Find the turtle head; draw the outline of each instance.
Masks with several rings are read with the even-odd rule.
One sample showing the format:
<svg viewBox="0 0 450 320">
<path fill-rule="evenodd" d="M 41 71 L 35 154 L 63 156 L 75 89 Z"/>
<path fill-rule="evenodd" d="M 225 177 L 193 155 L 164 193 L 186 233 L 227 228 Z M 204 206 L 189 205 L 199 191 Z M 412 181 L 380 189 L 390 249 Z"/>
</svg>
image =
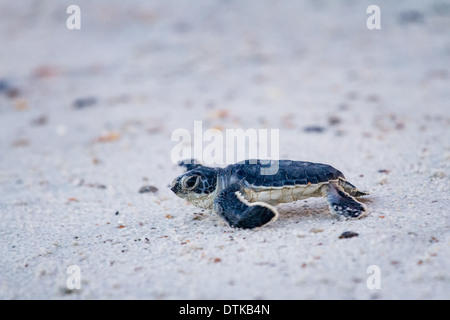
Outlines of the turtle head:
<svg viewBox="0 0 450 320">
<path fill-rule="evenodd" d="M 212 208 L 217 188 L 217 184 L 219 169 L 206 167 L 199 165 L 193 169 L 188 171 L 175 179 L 172 183 L 171 190 L 178 196 L 198 207 L 205 208 Z"/>
</svg>

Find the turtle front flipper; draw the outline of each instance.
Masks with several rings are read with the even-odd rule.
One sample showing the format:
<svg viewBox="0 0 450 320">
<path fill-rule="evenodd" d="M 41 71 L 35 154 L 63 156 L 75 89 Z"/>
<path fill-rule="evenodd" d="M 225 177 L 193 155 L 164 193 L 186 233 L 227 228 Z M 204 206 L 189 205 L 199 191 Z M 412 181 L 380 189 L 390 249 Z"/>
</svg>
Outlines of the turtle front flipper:
<svg viewBox="0 0 450 320">
<path fill-rule="evenodd" d="M 250 229 L 264 225 L 272 221 L 276 220 L 278 216 L 278 212 L 275 207 L 262 202 L 249 203 L 242 195 L 240 192 L 240 187 L 237 185 L 233 185 L 221 191 L 217 196 L 214 202 L 214 211 L 226 220 L 230 226 L 239 228 Z"/>
<path fill-rule="evenodd" d="M 366 212 L 365 206 L 343 190 L 342 188 L 331 183 L 329 183 L 325 189 L 325 196 L 328 201 L 331 211 L 336 214 L 348 218 L 358 218 L 363 216 Z"/>
</svg>

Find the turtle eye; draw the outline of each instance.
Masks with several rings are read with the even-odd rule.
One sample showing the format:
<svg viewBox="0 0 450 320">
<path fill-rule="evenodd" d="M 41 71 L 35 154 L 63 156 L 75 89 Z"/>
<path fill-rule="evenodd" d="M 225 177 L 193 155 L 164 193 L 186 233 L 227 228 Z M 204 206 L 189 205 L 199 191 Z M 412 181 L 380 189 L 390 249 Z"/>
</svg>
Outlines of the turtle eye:
<svg viewBox="0 0 450 320">
<path fill-rule="evenodd" d="M 189 177 L 183 181 L 183 187 L 188 190 L 191 190 L 195 188 L 198 184 L 200 180 L 200 177 L 195 175 L 190 177 Z"/>
</svg>

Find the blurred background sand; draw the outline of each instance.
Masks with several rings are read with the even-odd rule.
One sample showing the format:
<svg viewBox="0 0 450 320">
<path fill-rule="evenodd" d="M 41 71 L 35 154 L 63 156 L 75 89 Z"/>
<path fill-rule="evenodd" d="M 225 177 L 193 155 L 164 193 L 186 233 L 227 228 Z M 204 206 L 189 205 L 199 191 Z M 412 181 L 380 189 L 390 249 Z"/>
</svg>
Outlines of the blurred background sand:
<svg viewBox="0 0 450 320">
<path fill-rule="evenodd" d="M 54 1 L 25 2 L 1 0 L 0 5 L 0 233 L 0 299 L 327 299 L 450 299 L 450 196 L 450 1 L 194 1 Z M 280 158 L 324 162 L 339 168 L 354 185 L 371 192 L 366 203 L 371 215 L 358 221 L 338 221 L 329 215 L 326 202 L 319 198 L 280 206 L 280 218 L 268 227 L 250 231 L 229 228 L 216 214 L 193 207 L 171 193 L 167 185 L 182 171 L 171 162 L 172 132 L 180 127 L 192 131 L 194 121 L 202 121 L 204 129 L 280 129 Z M 67 7 L 74 3 L 81 7 L 81 30 L 66 29 Z M 381 30 L 366 29 L 367 7 L 376 3 L 381 9 Z M 80 267 L 81 290 L 72 290 L 66 286 L 69 265 Z M 380 267 L 381 289 L 369 289 L 366 284 L 370 264 Z M 345 230 L 359 234 L 351 239 L 338 239 Z"/>
</svg>

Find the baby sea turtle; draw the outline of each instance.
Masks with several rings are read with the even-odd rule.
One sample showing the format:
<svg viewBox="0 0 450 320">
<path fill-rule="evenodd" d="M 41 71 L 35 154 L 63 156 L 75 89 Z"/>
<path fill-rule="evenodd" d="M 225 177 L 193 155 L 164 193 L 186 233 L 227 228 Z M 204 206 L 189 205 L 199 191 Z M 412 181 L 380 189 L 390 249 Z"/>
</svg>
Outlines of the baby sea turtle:
<svg viewBox="0 0 450 320">
<path fill-rule="evenodd" d="M 349 218 L 359 218 L 366 214 L 365 206 L 353 197 L 367 196 L 367 192 L 360 191 L 353 185 L 347 181 L 342 173 L 330 165 L 300 161 L 284 160 L 275 161 L 247 160 L 221 168 L 206 167 L 191 160 L 178 163 L 188 171 L 173 180 L 171 189 L 175 194 L 200 208 L 212 209 L 227 221 L 230 226 L 241 228 L 255 228 L 266 224 L 277 219 L 278 213 L 275 205 L 313 197 L 325 197 L 333 214 Z M 269 168 L 276 168 L 272 174 Z"/>
</svg>

